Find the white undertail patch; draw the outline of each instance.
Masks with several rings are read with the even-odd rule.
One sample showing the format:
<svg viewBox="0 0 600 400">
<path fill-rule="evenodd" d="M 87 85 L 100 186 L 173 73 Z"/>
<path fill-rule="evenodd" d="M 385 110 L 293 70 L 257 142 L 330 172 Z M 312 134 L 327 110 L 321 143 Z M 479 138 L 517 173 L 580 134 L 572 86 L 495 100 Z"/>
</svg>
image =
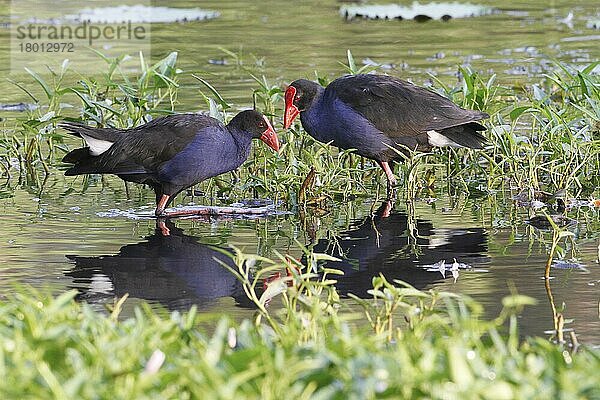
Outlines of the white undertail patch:
<svg viewBox="0 0 600 400">
<path fill-rule="evenodd" d="M 429 145 L 440 147 L 444 147 L 448 146 L 457 148 L 464 147 L 451 140 L 450 139 L 434 130 L 429 130 L 431 131 L 427 131 Z"/>
<path fill-rule="evenodd" d="M 85 140 L 86 144 L 89 146 L 91 155 L 96 156 L 103 154 L 105 152 L 112 146 L 113 142 L 105 140 L 97 139 L 87 135 L 80 133 L 81 137 Z"/>
</svg>

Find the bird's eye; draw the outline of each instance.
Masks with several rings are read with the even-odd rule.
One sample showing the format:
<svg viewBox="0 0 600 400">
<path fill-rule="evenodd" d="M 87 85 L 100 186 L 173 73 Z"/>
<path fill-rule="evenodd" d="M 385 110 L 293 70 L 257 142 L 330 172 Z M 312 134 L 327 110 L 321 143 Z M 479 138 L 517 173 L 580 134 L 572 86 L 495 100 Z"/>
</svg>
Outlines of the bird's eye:
<svg viewBox="0 0 600 400">
<path fill-rule="evenodd" d="M 258 125 L 261 129 L 262 128 L 266 127 L 266 124 L 265 123 L 261 121 L 261 123 L 260 121 Z"/>
</svg>

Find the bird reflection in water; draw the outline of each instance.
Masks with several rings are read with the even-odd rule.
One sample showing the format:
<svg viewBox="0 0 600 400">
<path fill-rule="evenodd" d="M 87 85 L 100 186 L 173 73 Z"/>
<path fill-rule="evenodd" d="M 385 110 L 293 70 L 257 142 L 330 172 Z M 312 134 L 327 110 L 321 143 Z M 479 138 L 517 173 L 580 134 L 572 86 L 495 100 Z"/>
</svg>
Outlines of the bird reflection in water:
<svg viewBox="0 0 600 400">
<path fill-rule="evenodd" d="M 453 259 L 471 266 L 488 261 L 487 253 L 487 236 L 483 228 L 435 228 L 431 221 L 411 218 L 407 214 L 394 210 L 392 202 L 386 201 L 369 217 L 354 221 L 351 228 L 330 238 L 318 240 L 312 250 L 317 253 L 325 253 L 342 260 L 327 262 L 327 267 L 339 269 L 345 274 L 338 277 L 336 286 L 341 294 L 351 293 L 360 297 L 369 297 L 367 291 L 372 288 L 372 278 L 382 274 L 388 281 L 401 280 L 419 288 L 442 281 L 444 277 L 438 272 L 429 271 L 421 266 L 434 264 L 442 260 L 452 264 Z"/>
<path fill-rule="evenodd" d="M 66 275 L 72 277 L 74 285 L 80 292 L 79 298 L 91 302 L 98 302 L 128 293 L 133 297 L 159 302 L 171 309 L 185 309 L 193 304 L 210 307 L 218 298 L 231 297 L 242 307 L 253 307 L 243 290 L 241 283 L 221 263 L 235 267 L 232 260 L 217 247 L 200 243 L 196 237 L 187 235 L 167 219 L 164 226 L 157 224 L 156 232 L 140 243 L 124 245 L 117 254 L 93 257 L 66 256 L 76 264 Z M 445 260 L 449 263 L 454 259 L 471 266 L 487 262 L 487 236 L 483 228 L 434 228 L 432 221 L 412 218 L 408 214 L 394 210 L 393 205 L 386 201 L 369 217 L 354 221 L 350 228 L 326 239 L 314 240 L 313 252 L 324 253 L 337 257 L 340 261 L 329 261 L 326 266 L 342 270 L 345 275 L 337 277 L 337 288 L 341 295 L 352 293 L 360 297 L 369 297 L 367 291 L 372 288 L 372 278 L 381 274 L 389 281 L 402 280 L 418 288 L 423 288 L 444 279 L 440 273 L 429 271 L 422 266 Z M 265 279 L 264 286 L 282 275 L 276 274 Z M 171 234 L 163 235 L 165 226 Z"/>
<path fill-rule="evenodd" d="M 75 288 L 80 291 L 79 298 L 91 302 L 100 302 L 106 299 L 128 294 L 132 297 L 158 302 L 170 309 L 185 309 L 195 304 L 201 307 L 213 304 L 218 298 L 231 297 L 242 307 L 252 307 L 244 292 L 240 282 L 220 262 L 235 268 L 234 262 L 217 247 L 200 243 L 197 237 L 187 235 L 168 220 L 164 222 L 171 233 L 165 236 L 161 231 L 165 227 L 158 223 L 156 232 L 140 243 L 124 245 L 116 255 L 87 257 L 67 255 L 75 264 L 74 268 L 65 275 L 72 277 Z"/>
</svg>

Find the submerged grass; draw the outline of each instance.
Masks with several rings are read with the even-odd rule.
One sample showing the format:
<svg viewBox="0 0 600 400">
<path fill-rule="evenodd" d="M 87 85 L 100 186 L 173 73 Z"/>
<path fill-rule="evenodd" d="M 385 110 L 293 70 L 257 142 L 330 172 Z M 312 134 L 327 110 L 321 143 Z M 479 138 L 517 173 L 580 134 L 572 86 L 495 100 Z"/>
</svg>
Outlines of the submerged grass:
<svg viewBox="0 0 600 400">
<path fill-rule="evenodd" d="M 131 318 L 118 318 L 123 298 L 106 314 L 74 301 L 74 291 L 53 297 L 30 291 L 14 293 L 0 302 L 0 393 L 3 398 L 248 398 L 275 399 L 284 398 L 357 399 L 382 398 L 475 398 L 498 399 L 525 398 L 598 398 L 600 394 L 595 371 L 600 367 L 599 349 L 555 345 L 542 338 L 521 339 L 518 333 L 516 313 L 532 299 L 515 295 L 504 299 L 502 313 L 492 321 L 482 320 L 482 306 L 468 298 L 448 293 L 422 292 L 400 282 L 391 283 L 380 277 L 373 279 L 372 300 L 360 300 L 358 311 L 340 302 L 334 284 L 335 271 L 314 275 L 312 267 L 323 255 L 310 255 L 306 266 L 283 256 L 278 262 L 234 252 L 237 268 L 232 270 L 242 282 L 247 295 L 257 306 L 256 318 L 238 323 L 223 317 L 200 316 L 193 307 L 188 313 L 158 314 L 145 305 L 136 308 Z M 257 294 L 257 284 L 276 270 L 287 269 L 287 276 L 271 279 L 263 293 Z M 367 327 L 353 322 L 364 312 L 370 323 Z M 206 326 L 207 317 L 215 327 L 210 332 L 198 326 Z M 269 303 L 280 299 L 284 307 L 270 308 Z"/>
</svg>

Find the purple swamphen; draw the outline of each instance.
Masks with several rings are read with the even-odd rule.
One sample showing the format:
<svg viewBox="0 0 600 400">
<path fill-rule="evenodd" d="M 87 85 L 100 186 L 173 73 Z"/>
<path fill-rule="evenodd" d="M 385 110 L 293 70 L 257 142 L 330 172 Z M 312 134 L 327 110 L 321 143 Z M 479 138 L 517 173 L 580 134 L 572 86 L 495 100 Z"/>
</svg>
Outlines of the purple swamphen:
<svg viewBox="0 0 600 400">
<path fill-rule="evenodd" d="M 386 173 L 388 197 L 392 197 L 393 189 L 397 182 L 388 163 L 403 159 L 394 149 L 404 153 L 407 147 L 412 150 L 426 151 L 435 146 L 448 146 L 481 149 L 487 140 L 479 131 L 486 130 L 484 126 L 476 122 L 489 117 L 485 112 L 463 109 L 441 95 L 391 76 L 372 74 L 361 74 L 341 77 L 333 81 L 325 88 L 315 82 L 304 79 L 293 81 L 285 91 L 284 129 L 288 129 L 299 114 L 302 126 L 309 135 L 321 142 L 328 143 L 343 149 L 355 149 L 359 155 L 375 160 Z"/>
<path fill-rule="evenodd" d="M 60 125 L 73 135 L 81 137 L 88 146 L 73 150 L 63 158 L 63 162 L 73 164 L 64 174 L 68 176 L 86 174 L 114 174 L 126 181 L 147 184 L 155 190 L 157 207 L 154 213 L 158 216 L 169 216 L 163 211 L 178 193 L 185 189 L 209 178 L 234 170 L 244 163 L 250 153 L 252 138 L 259 138 L 275 151 L 279 151 L 279 143 L 276 133 L 266 117 L 254 110 L 247 110 L 239 113 L 226 125 L 211 117 L 199 114 L 183 114 L 161 117 L 145 124 L 131 129 L 97 128 L 75 123 L 64 123 Z"/>
</svg>

